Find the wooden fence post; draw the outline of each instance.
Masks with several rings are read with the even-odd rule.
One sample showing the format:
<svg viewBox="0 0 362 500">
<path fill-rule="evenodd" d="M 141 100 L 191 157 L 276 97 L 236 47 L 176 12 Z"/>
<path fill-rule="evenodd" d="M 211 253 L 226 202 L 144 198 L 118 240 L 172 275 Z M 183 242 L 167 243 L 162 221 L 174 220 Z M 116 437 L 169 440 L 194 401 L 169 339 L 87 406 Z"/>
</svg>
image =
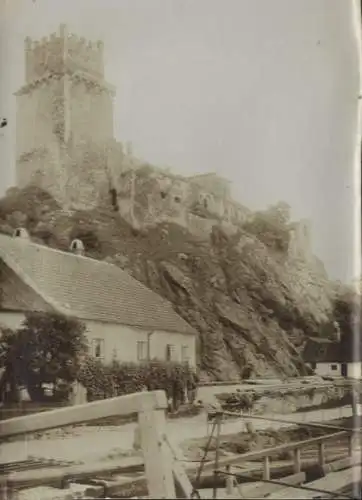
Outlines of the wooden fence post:
<svg viewBox="0 0 362 500">
<path fill-rule="evenodd" d="M 296 474 L 301 472 L 301 452 L 300 448 L 296 448 L 294 451 L 294 473 L 296 473 Z"/>
<path fill-rule="evenodd" d="M 144 410 L 139 412 L 138 417 L 140 429 L 140 434 L 145 466 L 145 473 L 149 490 L 147 495 L 151 498 L 170 499 L 176 499 L 175 486 L 173 476 L 173 459 L 171 451 L 165 438 L 166 426 L 165 412 L 163 409 L 153 410 L 144 408 Z"/>
<path fill-rule="evenodd" d="M 352 433 L 351 432 L 348 436 L 348 455 L 349 457 L 353 457 L 354 447 L 354 434 Z"/>
<path fill-rule="evenodd" d="M 234 478 L 231 474 L 231 467 L 229 464 L 226 468 L 228 475 L 226 478 L 226 495 L 228 495 L 230 496 L 234 494 Z"/>
<path fill-rule="evenodd" d="M 319 465 L 322 467 L 324 467 L 325 463 L 325 445 L 323 442 L 318 445 L 318 449 Z"/>
<path fill-rule="evenodd" d="M 263 462 L 263 479 L 266 480 L 270 480 L 270 458 L 269 456 L 265 456 Z"/>
</svg>

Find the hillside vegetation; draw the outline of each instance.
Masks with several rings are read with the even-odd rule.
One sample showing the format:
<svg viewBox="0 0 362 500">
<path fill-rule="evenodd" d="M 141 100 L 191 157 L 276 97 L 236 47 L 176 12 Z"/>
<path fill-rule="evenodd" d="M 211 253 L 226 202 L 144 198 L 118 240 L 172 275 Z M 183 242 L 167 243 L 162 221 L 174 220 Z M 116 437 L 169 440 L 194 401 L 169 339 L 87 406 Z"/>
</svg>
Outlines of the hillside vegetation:
<svg viewBox="0 0 362 500">
<path fill-rule="evenodd" d="M 199 332 L 198 350 L 202 375 L 214 379 L 231 379 L 248 374 L 290 376 L 306 373 L 306 367 L 299 355 L 307 335 L 318 335 L 323 325 L 330 321 L 333 286 L 328 281 L 322 266 L 317 261 L 309 263 L 287 257 L 288 232 L 284 221 L 271 220 L 267 213 L 259 212 L 255 225 L 250 223 L 232 235 L 221 227 L 215 227 L 209 241 L 200 241 L 178 225 L 164 223 L 146 231 L 133 229 L 113 210 L 65 213 L 48 194 L 35 188 L 28 188 L 22 191 L 13 188 L 0 202 L 0 231 L 11 234 L 15 227 L 26 227 L 35 241 L 64 250 L 68 249 L 70 240 L 77 237 L 83 240 L 88 257 L 104 259 L 121 267 L 154 291 L 172 302 L 176 311 Z M 276 246 L 272 240 L 273 230 L 276 234 Z"/>
</svg>

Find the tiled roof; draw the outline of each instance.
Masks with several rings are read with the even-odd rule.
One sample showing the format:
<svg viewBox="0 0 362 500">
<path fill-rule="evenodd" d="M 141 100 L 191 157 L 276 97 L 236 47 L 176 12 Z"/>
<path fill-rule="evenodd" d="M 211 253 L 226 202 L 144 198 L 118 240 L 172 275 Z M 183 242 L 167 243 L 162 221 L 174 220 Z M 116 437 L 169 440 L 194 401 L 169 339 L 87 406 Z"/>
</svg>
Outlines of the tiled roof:
<svg viewBox="0 0 362 500">
<path fill-rule="evenodd" d="M 0 258 L 28 285 L 43 297 L 45 301 L 61 313 L 74 316 L 80 319 L 115 323 L 143 328 L 183 333 L 196 334 L 195 330 L 173 310 L 171 303 L 161 297 L 115 265 L 70 253 L 64 252 L 31 242 L 22 238 L 13 238 L 0 233 Z"/>
</svg>

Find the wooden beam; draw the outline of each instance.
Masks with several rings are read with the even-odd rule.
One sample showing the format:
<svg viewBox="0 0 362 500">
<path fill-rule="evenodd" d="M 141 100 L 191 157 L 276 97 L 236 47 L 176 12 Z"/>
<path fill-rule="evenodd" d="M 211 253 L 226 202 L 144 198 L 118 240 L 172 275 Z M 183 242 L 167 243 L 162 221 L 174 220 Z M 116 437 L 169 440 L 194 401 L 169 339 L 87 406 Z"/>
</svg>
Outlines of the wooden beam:
<svg viewBox="0 0 362 500">
<path fill-rule="evenodd" d="M 325 455 L 325 443 L 323 442 L 318 444 L 318 461 L 320 466 L 322 467 L 324 466 L 326 462 Z"/>
<path fill-rule="evenodd" d="M 362 456 L 359 454 L 352 457 L 348 457 L 331 462 L 327 464 L 323 467 L 323 470 L 325 474 L 326 475 L 332 472 L 336 472 L 341 470 L 348 469 L 354 466 L 361 465 L 362 463 Z"/>
<path fill-rule="evenodd" d="M 220 469 L 229 465 L 238 464 L 244 462 L 256 461 L 266 456 L 270 456 L 282 454 L 289 452 L 292 452 L 299 447 L 300 449 L 316 445 L 322 442 L 332 441 L 348 435 L 347 431 L 340 432 L 296 442 L 288 443 L 271 448 L 267 448 L 260 450 L 248 452 L 234 457 L 226 457 L 219 460 L 219 469 Z M 208 463 L 204 465 L 204 471 L 212 470 L 215 464 L 211 463 Z"/>
<path fill-rule="evenodd" d="M 253 499 L 258 499 L 263 498 L 270 494 L 274 493 L 281 490 L 285 488 L 285 486 L 281 485 L 260 483 L 256 485 L 246 484 L 239 486 L 241 492 L 244 498 Z M 299 485 L 304 483 L 306 479 L 306 475 L 303 471 L 301 473 L 289 475 L 290 476 L 283 477 L 283 482 L 287 483 L 291 485 Z"/>
<path fill-rule="evenodd" d="M 300 448 L 296 448 L 294 451 L 294 473 L 297 474 L 301 472 L 301 450 Z"/>
<path fill-rule="evenodd" d="M 75 465 L 64 467 L 56 467 L 31 470 L 26 470 L 17 472 L 13 472 L 7 475 L 4 480 L 9 486 L 18 488 L 33 487 L 44 485 L 59 485 L 67 481 L 72 481 L 93 478 L 98 475 L 115 473 L 117 472 L 126 473 L 132 472 L 132 464 L 128 465 L 123 459 L 115 461 L 106 461 L 93 464 Z M 141 471 L 145 468 L 142 465 Z"/>
<path fill-rule="evenodd" d="M 270 458 L 269 456 L 265 456 L 263 459 L 263 479 L 265 480 L 269 480 L 270 478 Z"/>
<path fill-rule="evenodd" d="M 348 453 L 350 457 L 352 457 L 354 453 L 354 446 L 355 440 L 353 434 L 352 434 L 348 436 Z"/>
<path fill-rule="evenodd" d="M 176 498 L 175 485 L 173 475 L 173 459 L 170 448 L 167 443 L 165 438 L 166 428 L 166 422 L 164 409 L 153 410 L 145 407 L 144 411 L 140 411 L 138 415 L 140 430 L 141 443 L 145 464 L 145 471 L 148 487 L 148 494 L 150 498 L 171 499 Z"/>
<path fill-rule="evenodd" d="M 188 477 L 185 469 L 182 462 L 183 458 L 182 454 L 180 449 L 170 441 L 167 434 L 165 438 L 167 444 L 170 448 L 173 459 L 173 473 L 177 489 L 179 494 L 177 498 L 184 498 L 186 499 L 191 498 L 193 489 L 192 485 Z"/>
<path fill-rule="evenodd" d="M 0 421 L 0 441 L 10 437 L 18 436 L 34 432 L 38 432 L 60 427 L 79 424 L 89 422 L 107 417 L 133 414 L 150 409 L 160 409 L 165 410 L 167 407 L 167 401 L 164 391 L 153 391 L 149 392 L 141 392 L 98 401 L 34 414 L 27 416 L 18 417 Z"/>
</svg>

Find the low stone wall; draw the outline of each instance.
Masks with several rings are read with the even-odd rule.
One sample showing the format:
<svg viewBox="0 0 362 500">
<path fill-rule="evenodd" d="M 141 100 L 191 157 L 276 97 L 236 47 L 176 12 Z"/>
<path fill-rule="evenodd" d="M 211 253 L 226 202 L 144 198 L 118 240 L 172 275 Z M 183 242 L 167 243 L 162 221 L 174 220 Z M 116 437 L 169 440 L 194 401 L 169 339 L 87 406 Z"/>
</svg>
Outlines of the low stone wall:
<svg viewBox="0 0 362 500">
<path fill-rule="evenodd" d="M 250 389 L 247 392 L 253 400 L 251 412 L 257 415 L 268 414 L 272 413 L 279 414 L 288 414 L 303 411 L 332 408 L 336 408 L 352 404 L 352 386 L 347 385 L 332 385 L 315 387 L 283 388 L 271 388 L 261 392 Z M 215 394 L 216 399 L 219 400 L 225 409 L 235 409 L 237 412 L 239 408 L 238 399 L 238 394 L 235 390 L 227 391 L 221 386 Z M 239 395 L 241 399 L 240 408 L 242 410 L 242 399 L 245 395 L 245 391 L 241 391 Z"/>
<path fill-rule="evenodd" d="M 352 399 L 352 394 L 351 387 L 345 386 L 331 386 L 316 388 L 310 387 L 302 388 L 291 391 L 276 391 L 278 392 L 263 395 L 254 405 L 253 410 L 254 413 L 277 413 L 281 414 L 286 413 L 290 413 L 312 409 L 343 406 L 351 403 Z"/>
</svg>

